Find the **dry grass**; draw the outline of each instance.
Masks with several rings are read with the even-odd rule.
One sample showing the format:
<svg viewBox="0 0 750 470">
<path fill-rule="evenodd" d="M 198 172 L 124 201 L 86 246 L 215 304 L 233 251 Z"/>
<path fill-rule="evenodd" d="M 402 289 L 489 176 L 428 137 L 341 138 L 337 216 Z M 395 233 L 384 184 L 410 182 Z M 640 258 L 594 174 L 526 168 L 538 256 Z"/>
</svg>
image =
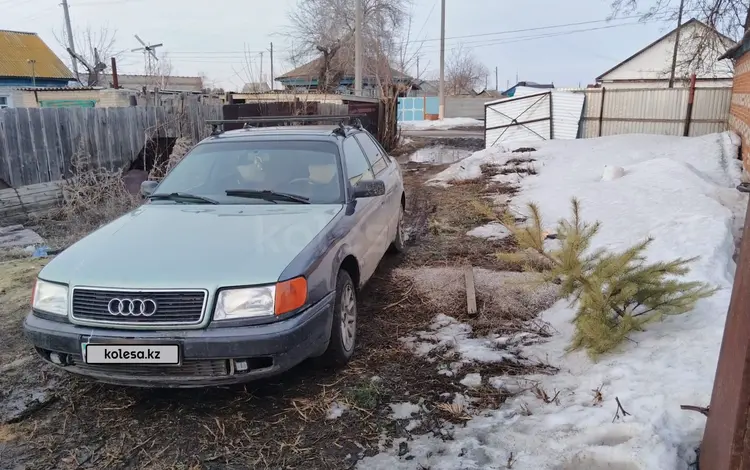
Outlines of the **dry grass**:
<svg viewBox="0 0 750 470">
<path fill-rule="evenodd" d="M 61 206 L 46 217 L 38 221 L 44 236 L 52 240 L 51 244 L 61 247 L 68 246 L 92 231 L 136 208 L 142 203 L 141 197 L 128 192 L 123 182 L 121 172 L 95 167 L 88 156 L 79 151 L 72 159 L 72 168 L 73 176 L 64 180 L 62 187 L 63 199 Z"/>
<path fill-rule="evenodd" d="M 170 154 L 168 159 L 161 165 L 153 167 L 149 174 L 149 179 L 159 181 L 171 171 L 185 156 L 195 144 L 191 139 L 184 137 L 179 137 L 176 141 L 171 153 Z"/>
<path fill-rule="evenodd" d="M 413 283 L 421 298 L 433 308 L 439 308 L 462 321 L 469 323 L 477 334 L 497 333 L 518 328 L 527 322 L 537 317 L 538 313 L 549 308 L 558 298 L 558 290 L 556 285 L 544 282 L 542 276 L 536 273 L 516 272 L 501 272 L 478 268 L 474 268 L 475 286 L 479 315 L 469 317 L 466 313 L 466 293 L 463 267 L 425 267 L 420 269 L 410 268 L 398 269 L 396 275 Z"/>
</svg>

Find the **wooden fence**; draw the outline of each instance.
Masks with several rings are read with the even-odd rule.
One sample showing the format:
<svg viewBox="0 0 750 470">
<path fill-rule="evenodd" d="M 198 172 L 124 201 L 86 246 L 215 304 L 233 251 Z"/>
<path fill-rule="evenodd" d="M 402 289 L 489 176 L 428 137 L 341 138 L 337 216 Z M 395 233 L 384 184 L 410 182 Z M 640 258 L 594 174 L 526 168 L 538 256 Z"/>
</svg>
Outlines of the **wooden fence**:
<svg viewBox="0 0 750 470">
<path fill-rule="evenodd" d="M 580 137 L 585 138 L 634 133 L 656 134 L 682 136 L 686 128 L 690 137 L 725 131 L 729 128 L 727 123 L 731 101 L 731 88 L 727 87 L 720 88 L 696 87 L 693 107 L 689 106 L 690 88 L 606 88 L 569 91 L 585 93 L 586 98 L 580 128 Z"/>
<path fill-rule="evenodd" d="M 112 170 L 120 169 L 130 164 L 138 155 L 149 139 L 157 137 L 189 137 L 196 142 L 206 137 L 212 129 L 204 123 L 208 119 L 221 119 L 221 107 L 214 105 L 192 105 L 184 107 L 41 108 L 24 108 L 0 109 L 0 187 L 18 187 L 60 180 L 70 174 L 72 157 L 77 151 L 90 156 L 93 164 Z"/>
</svg>

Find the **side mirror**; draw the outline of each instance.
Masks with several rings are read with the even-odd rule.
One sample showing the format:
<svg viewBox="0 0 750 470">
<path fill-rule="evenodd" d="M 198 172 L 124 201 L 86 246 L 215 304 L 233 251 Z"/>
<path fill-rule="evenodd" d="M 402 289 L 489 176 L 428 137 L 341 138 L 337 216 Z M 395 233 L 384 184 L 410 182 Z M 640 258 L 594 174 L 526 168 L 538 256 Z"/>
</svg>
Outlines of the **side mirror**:
<svg viewBox="0 0 750 470">
<path fill-rule="evenodd" d="M 381 196 L 385 194 L 385 183 L 381 180 L 365 180 L 357 183 L 354 187 L 353 197 L 356 199 L 372 197 Z"/>
<path fill-rule="evenodd" d="M 158 185 L 157 181 L 146 180 L 141 183 L 140 190 L 140 194 L 145 197 L 149 197 L 154 191 Z"/>
</svg>

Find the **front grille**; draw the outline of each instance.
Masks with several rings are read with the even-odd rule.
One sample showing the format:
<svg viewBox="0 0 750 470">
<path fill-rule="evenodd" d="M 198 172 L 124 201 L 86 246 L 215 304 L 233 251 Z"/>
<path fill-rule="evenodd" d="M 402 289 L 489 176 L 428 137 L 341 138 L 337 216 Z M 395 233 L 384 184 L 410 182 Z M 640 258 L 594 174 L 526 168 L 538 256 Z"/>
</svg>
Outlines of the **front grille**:
<svg viewBox="0 0 750 470">
<path fill-rule="evenodd" d="M 228 360 L 185 360 L 180 366 L 154 365 L 146 365 L 140 364 L 136 365 L 120 364 L 86 364 L 79 356 L 74 358 L 72 365 L 84 371 L 88 371 L 94 373 L 102 373 L 134 376 L 157 377 L 220 377 L 229 375 Z"/>
<path fill-rule="evenodd" d="M 205 310 L 206 296 L 206 291 L 128 291 L 85 289 L 74 288 L 73 292 L 72 307 L 72 315 L 74 319 L 120 324 L 136 325 L 141 324 L 196 324 L 201 322 Z M 151 316 L 135 315 L 114 315 L 109 312 L 108 304 L 114 299 L 130 299 L 153 300 L 157 305 L 155 313 Z"/>
</svg>

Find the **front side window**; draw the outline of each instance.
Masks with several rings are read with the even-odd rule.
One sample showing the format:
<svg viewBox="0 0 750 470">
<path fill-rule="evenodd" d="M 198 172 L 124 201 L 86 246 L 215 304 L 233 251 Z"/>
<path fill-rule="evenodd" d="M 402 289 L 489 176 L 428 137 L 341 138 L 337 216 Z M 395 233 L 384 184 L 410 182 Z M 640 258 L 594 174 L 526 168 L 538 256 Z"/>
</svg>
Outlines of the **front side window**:
<svg viewBox="0 0 750 470">
<path fill-rule="evenodd" d="M 8 96 L 4 96 L 0 95 L 0 109 L 7 108 L 9 107 L 9 100 Z"/>
<path fill-rule="evenodd" d="M 344 141 L 343 148 L 345 156 L 347 171 L 347 175 L 351 184 L 356 185 L 359 181 L 366 180 L 372 180 L 374 177 L 368 161 L 354 137 L 349 137 Z"/>
<path fill-rule="evenodd" d="M 242 197 L 235 195 L 227 195 L 227 191 L 270 191 L 301 196 L 313 204 L 340 203 L 343 199 L 342 181 L 338 161 L 338 148 L 334 142 L 311 141 L 277 141 L 214 142 L 197 146 L 168 174 L 155 190 L 155 194 L 185 193 L 208 198 L 226 204 L 260 204 L 289 203 L 289 201 Z"/>
<path fill-rule="evenodd" d="M 373 172 L 376 176 L 378 174 L 387 167 L 387 161 L 383 152 L 370 137 L 363 133 L 355 135 L 357 139 L 364 150 L 371 164 Z"/>
</svg>

